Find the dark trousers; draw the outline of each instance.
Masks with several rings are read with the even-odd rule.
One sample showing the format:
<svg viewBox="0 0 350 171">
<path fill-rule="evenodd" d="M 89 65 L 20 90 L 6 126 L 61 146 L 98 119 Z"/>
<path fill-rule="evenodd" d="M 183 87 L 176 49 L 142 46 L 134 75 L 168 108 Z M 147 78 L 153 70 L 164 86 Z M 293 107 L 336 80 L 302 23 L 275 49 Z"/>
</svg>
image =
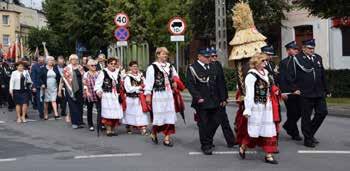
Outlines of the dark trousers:
<svg viewBox="0 0 350 171">
<path fill-rule="evenodd" d="M 67 96 L 68 103 L 70 112 L 71 120 L 72 125 L 82 125 L 83 123 L 83 105 L 84 103 L 83 98 L 78 96 L 74 96 L 79 98 L 73 99 L 69 96 Z"/>
<path fill-rule="evenodd" d="M 221 122 L 220 125 L 222 129 L 224 136 L 228 146 L 231 146 L 235 144 L 235 137 L 232 129 L 230 125 L 226 111 L 226 107 L 222 107 L 221 110 L 221 120 L 220 118 Z"/>
<path fill-rule="evenodd" d="M 62 93 L 62 97 L 57 97 L 59 106 L 60 106 L 61 110 L 61 116 L 66 116 L 66 109 L 67 103 L 67 99 L 63 92 Z"/>
<path fill-rule="evenodd" d="M 93 108 L 94 104 L 97 110 L 99 116 L 101 111 L 101 106 L 100 102 L 90 102 L 86 101 L 87 107 L 87 119 L 89 127 L 94 126 L 93 121 Z"/>
<path fill-rule="evenodd" d="M 305 141 L 311 141 L 317 131 L 328 114 L 327 105 L 324 97 L 314 98 L 301 97 L 302 115 L 302 121 L 301 126 L 302 132 L 304 136 Z M 313 110 L 315 111 L 314 116 L 311 120 L 311 117 Z"/>
<path fill-rule="evenodd" d="M 210 149 L 212 147 L 213 143 L 213 138 L 217 129 L 221 122 L 222 116 L 222 112 L 219 108 L 211 109 L 205 109 L 197 108 L 196 111 L 199 117 L 198 124 L 197 122 L 199 129 L 199 136 L 202 150 Z"/>
<path fill-rule="evenodd" d="M 15 107 L 16 106 L 12 97 L 10 94 L 8 89 L 10 88 L 6 87 L 6 91 L 5 89 L 4 93 L 7 99 L 8 105 L 8 109 L 14 109 Z"/>
<path fill-rule="evenodd" d="M 301 100 L 300 96 L 296 95 L 289 95 L 287 100 L 285 101 L 286 111 L 287 109 L 286 115 L 287 113 L 287 119 L 283 126 L 283 127 L 290 136 L 299 136 L 299 130 L 297 124 L 297 123 L 301 116 L 301 107 L 300 100 Z"/>
<path fill-rule="evenodd" d="M 41 98 L 40 91 L 41 93 L 41 88 L 36 88 L 35 96 L 34 98 L 36 99 L 34 99 L 36 102 L 36 107 L 39 113 L 39 116 L 42 120 L 44 117 L 44 100 L 42 96 Z"/>
</svg>

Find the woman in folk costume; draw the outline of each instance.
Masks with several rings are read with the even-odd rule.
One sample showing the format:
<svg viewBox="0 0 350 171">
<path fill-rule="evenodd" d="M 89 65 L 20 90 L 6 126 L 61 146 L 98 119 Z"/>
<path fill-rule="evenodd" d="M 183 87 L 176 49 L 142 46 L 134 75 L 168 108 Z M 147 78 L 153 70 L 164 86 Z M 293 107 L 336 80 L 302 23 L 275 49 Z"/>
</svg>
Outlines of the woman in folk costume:
<svg viewBox="0 0 350 171">
<path fill-rule="evenodd" d="M 84 71 L 83 67 L 78 64 L 78 57 L 76 54 L 72 54 L 69 58 L 69 65 L 66 66 L 63 71 L 63 75 L 62 79 L 64 83 L 65 89 L 65 94 L 66 94 L 70 112 L 71 118 L 72 127 L 73 129 L 82 128 L 84 127 L 83 118 L 83 106 L 84 102 L 83 97 L 83 81 L 82 83 Z M 58 95 L 61 96 L 61 94 Z"/>
<path fill-rule="evenodd" d="M 115 69 L 118 64 L 118 60 L 115 58 L 109 58 L 107 61 L 107 68 L 103 69 L 100 73 L 96 80 L 94 89 L 99 97 L 101 98 L 101 112 L 102 122 L 106 128 L 106 132 L 107 136 L 115 136 L 119 135 L 115 132 L 115 127 L 119 125 L 119 121 L 123 118 L 123 112 L 121 104 L 120 95 L 120 74 L 119 69 Z"/>
<path fill-rule="evenodd" d="M 266 153 L 265 158 L 266 163 L 275 164 L 279 164 L 274 158 L 272 154 L 276 152 L 277 148 L 277 141 L 276 137 L 277 133 L 277 127 L 275 123 L 275 116 L 273 112 L 272 102 L 272 98 L 279 93 L 279 90 L 272 88 L 272 81 L 268 75 L 268 71 L 264 68 L 266 64 L 267 57 L 268 56 L 262 53 L 258 53 L 251 58 L 249 62 L 251 68 L 248 72 L 245 78 L 245 87 L 244 108 L 243 115 L 246 119 L 242 120 L 240 130 L 238 130 L 241 134 L 245 134 L 240 144 L 239 154 L 243 160 L 245 157 L 245 150 L 248 148 L 252 148 L 257 145 L 261 147 L 264 151 Z"/>
<path fill-rule="evenodd" d="M 145 89 L 146 101 L 152 108 L 153 119 L 152 123 L 153 125 L 152 132 L 151 136 L 153 143 L 158 144 L 157 134 L 162 131 L 165 136 L 163 142 L 164 145 L 168 147 L 172 147 L 173 143 L 171 140 L 171 135 L 175 133 L 175 123 L 177 119 L 176 115 L 174 102 L 173 93 L 172 89 L 176 89 L 177 85 L 173 80 L 173 77 L 178 75 L 175 69 L 171 64 L 167 62 L 168 55 L 168 51 L 165 47 L 161 47 L 156 49 L 156 53 L 157 61 L 152 63 L 147 69 L 146 76 L 145 85 Z"/>
<path fill-rule="evenodd" d="M 140 130 L 142 135 L 147 135 L 147 126 L 149 123 L 148 117 L 146 113 L 143 110 L 140 98 L 140 94 L 143 93 L 144 83 L 144 79 L 143 74 L 139 71 L 138 67 L 138 63 L 135 61 L 131 61 L 129 64 L 130 71 L 126 74 L 124 82 L 124 86 L 126 93 L 126 107 L 125 116 L 123 119 L 123 123 L 127 125 L 127 130 L 128 134 L 132 134 L 132 128 L 136 128 Z"/>
</svg>

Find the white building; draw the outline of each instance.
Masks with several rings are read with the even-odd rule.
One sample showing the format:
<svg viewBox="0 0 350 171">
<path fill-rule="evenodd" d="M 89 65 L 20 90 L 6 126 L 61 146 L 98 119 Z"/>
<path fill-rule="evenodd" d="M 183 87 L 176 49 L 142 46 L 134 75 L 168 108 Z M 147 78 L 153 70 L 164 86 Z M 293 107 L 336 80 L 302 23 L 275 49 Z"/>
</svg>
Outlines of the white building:
<svg viewBox="0 0 350 171">
<path fill-rule="evenodd" d="M 311 38 L 316 38 L 316 45 L 315 52 L 323 57 L 323 61 L 325 69 L 350 69 L 350 20 L 338 19 L 323 19 L 309 15 L 309 12 L 306 10 L 297 9 L 286 14 L 287 20 L 282 21 L 283 26 L 281 30 L 282 47 L 287 43 L 293 40 L 295 40 L 300 47 L 302 41 Z M 282 48 L 282 55 L 284 58 L 286 56 L 286 52 L 285 48 Z"/>
</svg>

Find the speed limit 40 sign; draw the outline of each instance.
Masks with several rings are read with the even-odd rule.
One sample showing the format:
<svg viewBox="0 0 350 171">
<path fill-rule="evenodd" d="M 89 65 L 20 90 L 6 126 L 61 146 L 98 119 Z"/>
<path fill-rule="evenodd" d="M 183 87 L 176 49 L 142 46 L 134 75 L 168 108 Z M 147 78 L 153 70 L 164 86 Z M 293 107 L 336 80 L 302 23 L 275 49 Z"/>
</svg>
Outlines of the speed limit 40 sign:
<svg viewBox="0 0 350 171">
<path fill-rule="evenodd" d="M 124 27 L 128 26 L 129 22 L 129 18 L 127 14 L 123 13 L 117 13 L 114 19 L 114 23 L 115 23 L 117 27 Z"/>
</svg>

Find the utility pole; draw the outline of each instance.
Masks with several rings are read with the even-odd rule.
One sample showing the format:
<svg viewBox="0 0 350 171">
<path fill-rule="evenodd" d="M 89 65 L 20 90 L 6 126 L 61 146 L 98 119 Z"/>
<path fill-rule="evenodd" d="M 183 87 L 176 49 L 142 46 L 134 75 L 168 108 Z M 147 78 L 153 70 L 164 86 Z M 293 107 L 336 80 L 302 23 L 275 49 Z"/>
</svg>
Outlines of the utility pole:
<svg viewBox="0 0 350 171">
<path fill-rule="evenodd" d="M 216 37 L 216 46 L 217 52 L 219 59 L 223 66 L 227 66 L 228 64 L 227 42 L 227 37 L 226 18 L 226 4 L 225 0 L 215 0 L 215 17 Z"/>
</svg>

